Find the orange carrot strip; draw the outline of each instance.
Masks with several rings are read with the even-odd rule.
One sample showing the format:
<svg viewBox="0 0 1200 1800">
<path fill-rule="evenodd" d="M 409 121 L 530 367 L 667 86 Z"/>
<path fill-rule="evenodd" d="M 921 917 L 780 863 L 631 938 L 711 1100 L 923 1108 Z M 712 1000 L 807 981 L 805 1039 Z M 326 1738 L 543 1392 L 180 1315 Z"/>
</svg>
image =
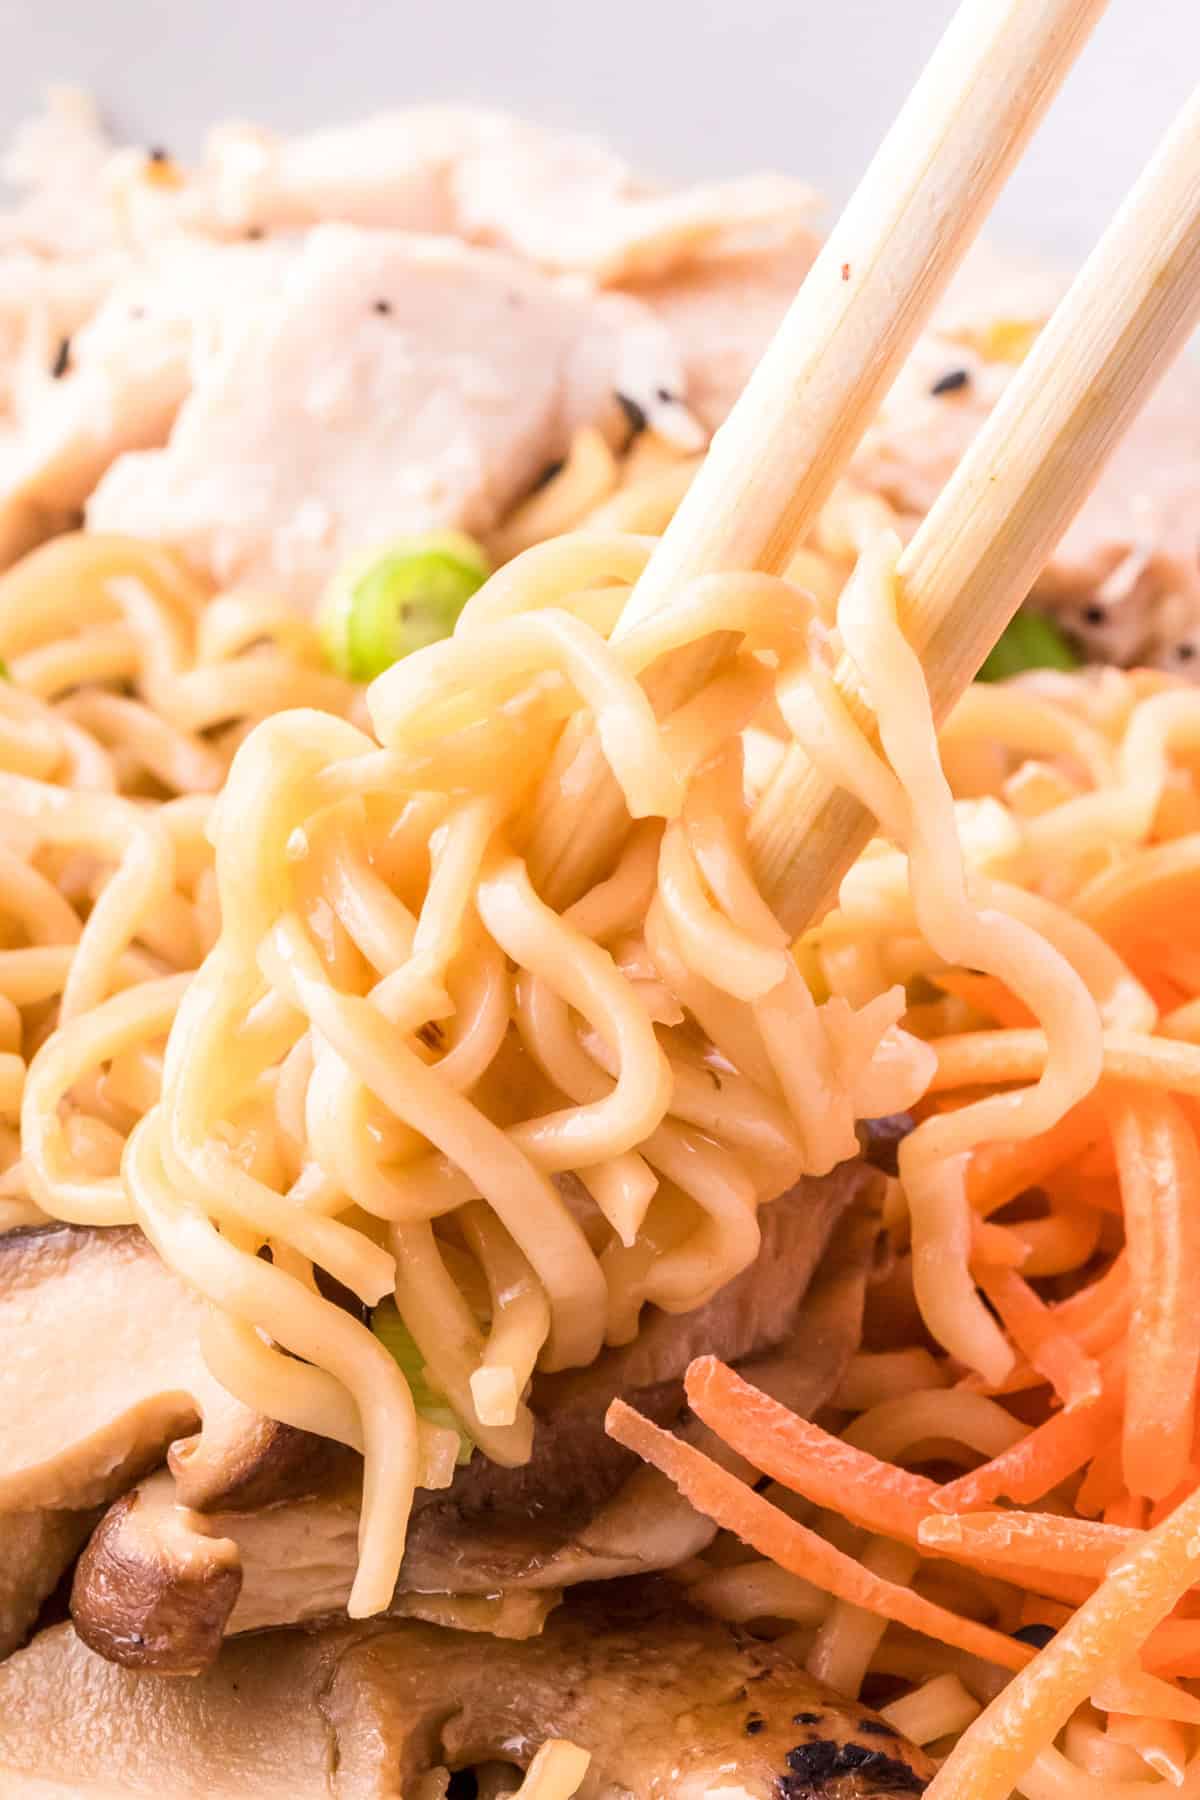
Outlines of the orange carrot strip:
<svg viewBox="0 0 1200 1800">
<path fill-rule="evenodd" d="M 1139 1658 L 1144 1668 L 1163 1676 L 1181 1680 L 1200 1678 L 1200 1619 L 1171 1617 L 1166 1619 L 1153 1630 L 1143 1647 Z"/>
<path fill-rule="evenodd" d="M 917 1543 L 921 1521 L 928 1515 L 936 1483 L 852 1446 L 788 1410 L 710 1354 L 691 1362 L 685 1384 L 689 1406 L 722 1440 L 766 1474 L 817 1505 L 842 1515 L 869 1531 Z"/>
<path fill-rule="evenodd" d="M 1129 1297 L 1129 1276 L 1127 1259 L 1123 1251 L 1099 1279 L 1053 1307 L 1052 1311 L 1057 1329 L 1073 1338 L 1086 1351 L 1094 1353 L 1107 1348 L 1116 1341 L 1124 1338 L 1128 1323 Z"/>
<path fill-rule="evenodd" d="M 1132 1715 L 1139 1718 L 1175 1720 L 1187 1723 L 1200 1724 L 1200 1700 L 1182 1691 L 1171 1683 L 1134 1666 L 1101 1681 L 1090 1696 L 1093 1705 L 1100 1711 Z"/>
<path fill-rule="evenodd" d="M 732 1449 L 793 1492 L 867 1530 L 921 1547 L 921 1532 L 938 1489 L 932 1480 L 875 1457 L 792 1413 L 710 1355 L 691 1363 L 686 1382 L 689 1402 L 698 1416 Z M 960 1553 L 953 1547 L 946 1554 L 993 1577 L 1077 1603 L 1088 1592 L 1087 1584 L 1065 1578 L 1036 1558 L 1019 1563 L 1011 1559 Z"/>
<path fill-rule="evenodd" d="M 985 1217 L 1030 1187 L 1039 1185 L 1050 1174 L 1085 1151 L 1104 1131 L 1104 1116 L 1096 1099 L 1089 1096 L 1049 1130 L 1029 1140 L 1000 1142 L 972 1152 L 967 1163 L 966 1181 L 968 1198 L 973 1210 Z"/>
<path fill-rule="evenodd" d="M 970 1262 L 973 1273 L 977 1266 L 988 1266 L 1000 1269 L 1018 1269 L 1026 1262 L 1029 1253 L 1026 1245 L 1018 1240 L 1009 1227 L 992 1223 L 972 1214 L 970 1222 Z"/>
<path fill-rule="evenodd" d="M 949 1796 L 969 1794 L 973 1800 L 1006 1800 L 1039 1752 L 1053 1741 L 1072 1713 L 1111 1672 L 1129 1667 L 1154 1631 L 1200 1575 L 1200 1498 L 1197 1494 L 1114 1564 L 1104 1581 L 1063 1626 L 1031 1665 L 1020 1671 L 956 1743 L 927 1790 L 926 1800 L 949 1800 Z"/>
<path fill-rule="evenodd" d="M 933 1514 L 921 1521 L 918 1546 L 958 1559 L 1017 1557 L 1052 1572 L 1102 1580 L 1114 1558 L 1140 1541 L 1140 1533 L 1113 1526 L 1051 1514 L 1010 1511 L 988 1511 L 950 1515 Z"/>
<path fill-rule="evenodd" d="M 922 1599 L 914 1592 L 872 1574 L 814 1532 L 795 1522 L 698 1450 L 655 1425 L 618 1399 L 609 1407 L 605 1425 L 610 1435 L 664 1473 L 695 1508 L 769 1559 L 845 1601 L 1011 1670 L 1022 1669 L 1030 1659 L 1029 1646 Z"/>
<path fill-rule="evenodd" d="M 1080 1268 L 1090 1260 L 1099 1242 L 1103 1225 L 1103 1216 L 1092 1209 L 1064 1205 L 1045 1216 L 1017 1221 L 1005 1227 L 1016 1244 L 1024 1248 L 1024 1257 L 1020 1267 L 1032 1278 L 1071 1272 Z"/>
<path fill-rule="evenodd" d="M 1037 1024 L 1037 1019 L 1029 1008 L 995 977 L 977 974 L 964 970 L 946 970 L 931 976 L 934 985 L 962 1000 L 979 1012 L 1004 1027 L 1025 1027 Z"/>
<path fill-rule="evenodd" d="M 1189 899 L 1200 897 L 1200 834 L 1143 850 L 1135 857 L 1119 860 L 1092 880 L 1074 902 L 1073 911 L 1110 941 L 1121 931 L 1131 929 L 1144 933 L 1151 918 L 1158 917 L 1171 929 L 1186 913 Z"/>
<path fill-rule="evenodd" d="M 1126 1484 L 1131 1492 L 1159 1500 L 1180 1484 L 1189 1463 L 1195 1426 L 1195 1395 L 1200 1362 L 1200 1309 L 1192 1289 L 1200 1263 L 1200 1146 L 1184 1114 L 1169 1094 L 1132 1088 L 1113 1096 L 1112 1131 L 1123 1197 L 1133 1305 L 1129 1335 L 1127 1398 L 1123 1443 Z"/>
<path fill-rule="evenodd" d="M 937 1509 L 946 1513 L 983 1509 L 1002 1496 L 1027 1504 L 1039 1499 L 1090 1461 L 1119 1429 L 1123 1403 L 1121 1393 L 1107 1389 L 1098 1402 L 1089 1407 L 1056 1414 L 1007 1451 L 938 1490 L 932 1502 Z"/>
<path fill-rule="evenodd" d="M 1107 1517 L 1108 1509 L 1127 1496 L 1123 1476 L 1120 1433 L 1118 1428 L 1091 1460 L 1075 1495 L 1075 1510 L 1081 1516 L 1096 1518 L 1103 1514 Z"/>
<path fill-rule="evenodd" d="M 1090 1404 L 1100 1398 L 1102 1384 L 1099 1366 L 1073 1339 L 1061 1331 L 1051 1310 L 1025 1280 L 1012 1269 L 981 1268 L 975 1272 L 977 1281 L 1017 1347 L 1051 1386 L 1067 1408 Z"/>
</svg>

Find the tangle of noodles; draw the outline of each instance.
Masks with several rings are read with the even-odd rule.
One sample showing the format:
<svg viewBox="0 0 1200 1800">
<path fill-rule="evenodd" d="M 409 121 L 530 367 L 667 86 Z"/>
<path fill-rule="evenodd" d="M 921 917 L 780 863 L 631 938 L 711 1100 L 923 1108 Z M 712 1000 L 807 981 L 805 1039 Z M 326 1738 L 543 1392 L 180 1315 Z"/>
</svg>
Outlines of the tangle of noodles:
<svg viewBox="0 0 1200 1800">
<path fill-rule="evenodd" d="M 391 1295 L 438 1389 L 487 1457 L 516 1466 L 531 1454 L 530 1379 L 635 1338 L 643 1306 L 691 1311 L 754 1260 L 762 1204 L 857 1152 L 859 1120 L 914 1111 L 885 1210 L 898 1257 L 869 1297 L 866 1336 L 826 1421 L 845 1451 L 927 1482 L 910 1529 L 772 1485 L 764 1498 L 858 1561 L 865 1578 L 986 1632 L 1063 1627 L 1089 1595 L 1110 1629 L 1102 1581 L 1112 1544 L 1135 1545 L 1200 1484 L 1196 1403 L 1200 1332 L 1174 1265 L 1200 1247 L 1200 944 L 1190 923 L 1200 882 L 1200 704 L 1192 691 L 1150 674 L 1042 675 L 969 691 L 937 741 L 894 577 L 897 544 L 880 503 L 839 491 L 783 578 L 728 574 L 697 581 L 636 631 L 613 628 L 693 468 L 642 439 L 623 459 L 583 433 L 562 471 L 508 520 L 491 548 L 509 560 L 465 608 L 453 637 L 392 667 L 363 694 L 324 670 L 313 630 L 266 599 L 211 595 L 169 554 L 126 540 L 73 536 L 50 543 L 0 580 L 0 811 L 0 1230 L 45 1219 L 140 1224 L 166 1261 L 211 1302 L 204 1352 L 221 1382 L 258 1411 L 354 1447 L 366 1458 L 354 1611 L 368 1615 L 391 1598 L 414 1490 L 450 1480 L 455 1439 L 421 1419 L 393 1356 L 318 1279 L 329 1275 L 369 1308 Z M 676 1574 L 696 1605 L 774 1636 L 836 1685 L 885 1702 L 894 1727 L 941 1750 L 997 1698 L 1004 1671 L 844 1594 L 749 1552 L 727 1533 Z M 1200 1792 L 1187 1679 L 1200 1673 L 1200 1636 L 1185 1598 L 1074 1711 L 1060 1740 L 1031 1742 L 1023 1793 L 1124 1792 L 1167 1767 Z M 880 827 L 828 914 L 792 945 L 757 884 L 747 842 L 756 797 L 792 745 L 865 801 Z M 547 803 L 570 816 L 569 750 L 594 728 L 626 809 L 586 860 L 601 873 L 561 910 L 541 894 L 526 858 Z M 711 678 L 691 701 L 660 718 L 648 696 L 659 659 L 702 638 L 714 644 Z M 868 737 L 838 703 L 829 672 L 842 651 L 852 657 L 877 727 Z M 569 1792 L 583 1753 L 550 1745 L 528 1791 Z M 1030 1509 L 1018 1551 L 993 1506 L 1002 1495 Z M 1154 1168 L 1171 1170 L 1180 1199 L 1166 1204 Z"/>
</svg>

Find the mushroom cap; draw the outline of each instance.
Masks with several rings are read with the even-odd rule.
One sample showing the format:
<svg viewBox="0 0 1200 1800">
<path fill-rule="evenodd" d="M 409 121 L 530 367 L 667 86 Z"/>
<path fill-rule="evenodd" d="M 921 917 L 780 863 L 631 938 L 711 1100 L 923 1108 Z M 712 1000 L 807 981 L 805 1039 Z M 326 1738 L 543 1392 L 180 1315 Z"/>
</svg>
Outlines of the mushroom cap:
<svg viewBox="0 0 1200 1800">
<path fill-rule="evenodd" d="M 586 1590 L 552 1617 L 542 1636 L 515 1643 L 409 1622 L 233 1639 L 213 1667 L 189 1682 L 137 1674 L 98 1659 L 66 1625 L 44 1633 L 0 1669 L 0 1791 L 31 1800 L 109 1800 L 109 1796 L 170 1795 L 172 1800 L 327 1800 L 333 1769 L 339 1800 L 402 1800 L 429 1769 L 507 1760 L 525 1767 L 546 1737 L 570 1738 L 592 1754 L 580 1800 L 616 1791 L 640 1800 L 699 1800 L 714 1790 L 757 1800 L 864 1800 L 873 1795 L 921 1794 L 932 1764 L 868 1709 L 832 1696 L 778 1649 L 681 1608 L 677 1594 L 648 1582 Z"/>
</svg>

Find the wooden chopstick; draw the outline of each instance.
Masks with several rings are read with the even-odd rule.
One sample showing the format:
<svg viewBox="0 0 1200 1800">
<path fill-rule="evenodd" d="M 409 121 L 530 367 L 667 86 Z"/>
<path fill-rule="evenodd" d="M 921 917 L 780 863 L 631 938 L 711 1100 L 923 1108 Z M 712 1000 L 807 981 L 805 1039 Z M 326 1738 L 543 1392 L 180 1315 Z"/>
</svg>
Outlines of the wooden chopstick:
<svg viewBox="0 0 1200 1800">
<path fill-rule="evenodd" d="M 924 661 L 935 717 L 940 722 L 977 672 L 1096 479 L 1111 449 L 1200 318 L 1200 93 L 1197 89 L 1159 148 L 899 561 L 904 627 Z M 854 799 L 829 785 L 797 749 L 788 753 L 752 819 L 751 844 L 760 881 L 784 923 L 798 931 L 830 903 L 840 879 L 871 833 L 871 821 Z M 861 724 L 866 713 L 850 665 L 844 662 L 835 679 Z"/>
<path fill-rule="evenodd" d="M 1106 0 L 964 0 L 865 175 L 742 396 L 716 437 L 696 480 L 631 596 L 619 630 L 638 624 L 699 573 L 740 568 L 778 571 L 841 474 L 888 387 L 1103 9 Z M 620 798 L 594 736 L 563 745 L 537 797 L 527 854 L 541 893 L 554 904 L 568 903 L 597 873 L 596 858 L 622 814 Z M 729 639 L 710 639 L 669 659 L 656 671 L 651 695 L 660 713 L 678 705 L 704 681 L 729 647 Z"/>
</svg>

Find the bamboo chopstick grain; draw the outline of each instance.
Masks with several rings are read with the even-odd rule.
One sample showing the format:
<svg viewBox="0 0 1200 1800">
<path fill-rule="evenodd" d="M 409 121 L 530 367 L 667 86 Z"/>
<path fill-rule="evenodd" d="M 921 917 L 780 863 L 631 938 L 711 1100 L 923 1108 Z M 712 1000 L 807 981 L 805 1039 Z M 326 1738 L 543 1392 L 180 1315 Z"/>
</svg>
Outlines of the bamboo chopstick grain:
<svg viewBox="0 0 1200 1800">
<path fill-rule="evenodd" d="M 992 204 L 1105 6 L 1105 0 L 963 0 L 732 413 L 717 434 L 704 464 L 630 599 L 617 631 L 629 629 L 666 604 L 696 574 L 732 569 L 779 570 L 843 470 L 931 309 L 976 236 Z M 621 812 L 619 796 L 593 734 L 556 757 L 538 797 L 528 858 L 541 893 L 556 906 L 574 898 L 597 873 L 594 851 Z M 653 699 L 661 713 L 681 703 L 709 674 L 722 649 L 711 640 L 680 652 L 656 672 Z"/>
<path fill-rule="evenodd" d="M 972 678 L 1023 599 L 1066 526 L 1096 481 L 1107 455 L 1200 318 L 1200 89 L 1181 113 L 899 561 L 904 627 L 925 665 L 935 717 L 940 723 Z M 855 800 L 831 789 L 798 751 L 791 751 L 760 802 L 750 832 L 758 876 L 785 924 L 798 931 L 831 901 L 839 880 L 870 834 L 871 823 Z M 837 685 L 861 724 L 865 715 L 852 669 L 843 663 Z"/>
</svg>

